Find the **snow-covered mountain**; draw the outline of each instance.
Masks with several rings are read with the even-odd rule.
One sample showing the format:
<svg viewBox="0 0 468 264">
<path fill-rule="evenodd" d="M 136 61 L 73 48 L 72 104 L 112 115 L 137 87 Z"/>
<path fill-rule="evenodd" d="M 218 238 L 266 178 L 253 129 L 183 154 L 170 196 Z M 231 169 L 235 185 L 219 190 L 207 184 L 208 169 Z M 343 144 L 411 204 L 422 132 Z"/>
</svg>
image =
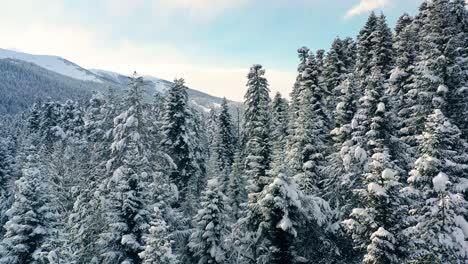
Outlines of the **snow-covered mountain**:
<svg viewBox="0 0 468 264">
<path fill-rule="evenodd" d="M 57 56 L 43 55 L 34 55 L 0 48 L 0 59 L 9 58 L 28 62 L 33 63 L 48 70 L 76 79 L 86 81 L 90 81 L 102 83 L 101 78 L 90 71 L 83 68 L 74 63 L 63 58 Z"/>
<path fill-rule="evenodd" d="M 35 87 L 42 87 L 37 91 L 44 97 L 47 93 L 41 88 L 46 86 L 43 83 L 34 83 L 35 79 L 45 80 L 54 82 L 55 92 L 62 85 L 64 90 L 66 90 L 60 98 L 65 99 L 72 89 L 78 89 L 82 92 L 88 90 L 88 94 L 96 90 L 100 90 L 104 87 L 112 86 L 124 90 L 128 82 L 128 76 L 120 73 L 99 69 L 86 69 L 68 60 L 58 56 L 42 55 L 36 55 L 4 49 L 0 49 L 0 57 L 3 67 L 0 71 L 0 75 L 9 76 L 36 76 L 35 78 L 28 80 L 28 90 L 30 91 Z M 212 108 L 220 107 L 222 99 L 194 89 L 189 88 L 188 92 L 191 104 L 203 111 L 207 112 Z M 148 95 L 152 95 L 156 92 L 166 94 L 172 84 L 172 82 L 152 76 L 143 76 L 148 85 Z M 22 77 L 17 77 L 8 81 L 9 86 L 5 84 L 0 88 L 7 93 L 10 89 L 12 94 L 19 94 L 12 89 L 21 89 Z M 13 67 L 15 72 L 13 74 L 7 75 L 8 71 L 13 71 Z M 22 109 L 26 106 L 24 104 L 17 109 Z M 15 100 L 13 99 L 8 101 L 13 104 Z M 235 101 L 230 103 L 240 106 Z M 20 98 L 15 98 L 19 101 L 24 101 Z M 49 98 L 55 98 L 53 94 Z M 10 105 L 7 109 L 13 109 Z M 24 72 L 24 74 L 19 74 L 19 72 Z"/>
</svg>

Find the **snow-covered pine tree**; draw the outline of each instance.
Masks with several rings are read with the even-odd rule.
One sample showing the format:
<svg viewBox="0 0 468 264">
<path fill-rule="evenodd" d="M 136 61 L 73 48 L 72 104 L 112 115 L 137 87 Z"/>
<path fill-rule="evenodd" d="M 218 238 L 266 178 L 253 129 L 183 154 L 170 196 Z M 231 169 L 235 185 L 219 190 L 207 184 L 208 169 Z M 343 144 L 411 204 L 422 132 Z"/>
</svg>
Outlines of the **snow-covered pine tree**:
<svg viewBox="0 0 468 264">
<path fill-rule="evenodd" d="M 343 220 L 343 216 L 348 215 L 351 211 L 352 207 L 349 202 L 352 198 L 348 189 L 353 183 L 353 175 L 349 169 L 349 164 L 351 156 L 346 156 L 346 149 L 352 146 L 351 133 L 352 131 L 351 122 L 356 111 L 357 102 L 356 93 L 356 86 L 353 74 L 349 74 L 345 80 L 336 88 L 340 88 L 340 94 L 334 115 L 335 127 L 331 132 L 333 143 L 331 153 L 327 158 L 327 165 L 324 169 L 325 178 L 323 183 L 324 187 L 323 197 L 327 200 L 334 211 L 334 220 L 336 224 L 332 229 L 336 230 L 339 229 L 339 224 Z"/>
<path fill-rule="evenodd" d="M 171 170 L 170 177 L 177 187 L 179 192 L 179 206 L 187 202 L 188 196 L 191 195 L 189 185 L 190 181 L 197 181 L 198 166 L 195 153 L 193 122 L 193 114 L 188 105 L 188 101 L 187 88 L 185 87 L 183 79 L 176 79 L 171 87 L 167 96 L 162 122 L 162 145 L 165 151 L 172 159 L 176 167 Z M 187 204 L 183 206 L 189 206 Z M 190 211 L 188 207 L 186 209 Z"/>
<path fill-rule="evenodd" d="M 390 86 L 388 92 L 389 98 L 388 102 L 395 124 L 396 134 L 398 139 L 395 145 L 398 150 L 393 153 L 399 159 L 399 164 L 403 169 L 408 170 L 412 163 L 415 152 L 413 143 L 411 137 L 413 127 L 411 114 L 415 103 L 415 94 L 417 87 L 414 86 L 414 65 L 416 60 L 417 54 L 416 48 L 417 44 L 417 31 L 413 22 L 413 18 L 405 14 L 398 19 L 395 31 L 395 40 L 394 45 L 396 57 L 395 67 L 392 69 L 389 81 Z"/>
<path fill-rule="evenodd" d="M 14 169 L 14 165 L 15 159 L 10 149 L 9 145 L 11 144 L 9 139 L 0 137 L 0 225 L 3 226 L 7 220 L 6 212 L 10 207 L 12 203 L 13 199 L 14 191 L 14 182 L 16 177 Z M 0 232 L 0 237 L 4 232 L 3 228 Z"/>
<path fill-rule="evenodd" d="M 217 124 L 217 134 L 216 147 L 218 155 L 220 170 L 227 174 L 229 174 L 234 159 L 236 140 L 234 133 L 234 128 L 227 100 L 223 98 L 220 111 L 218 115 Z M 227 185 L 227 181 L 226 183 L 220 183 L 223 185 Z"/>
<path fill-rule="evenodd" d="M 332 112 L 336 109 L 337 100 L 341 92 L 338 87 L 344 80 L 351 69 L 346 68 L 345 62 L 346 58 L 345 50 L 343 40 L 336 38 L 327 54 L 324 64 L 323 77 L 323 84 L 330 93 L 327 97 L 329 110 L 328 111 Z"/>
<path fill-rule="evenodd" d="M 171 237 L 170 230 L 169 226 L 163 218 L 160 208 L 156 206 L 152 215 L 152 220 L 150 226 L 149 233 L 146 238 L 146 244 L 143 252 L 139 254 L 142 260 L 142 264 L 175 264 L 179 263 L 176 255 L 172 251 L 172 247 L 174 243 Z"/>
<path fill-rule="evenodd" d="M 354 208 L 349 218 L 343 222 L 347 231 L 351 234 L 357 248 L 365 252 L 363 263 L 369 264 L 390 263 L 401 263 L 404 261 L 405 237 L 403 231 L 405 227 L 405 217 L 406 207 L 403 205 L 400 193 L 402 186 L 397 175 L 387 149 L 383 148 L 380 152 L 376 152 L 372 157 L 372 162 L 370 166 L 370 171 L 365 175 L 364 184 L 365 189 L 356 189 L 354 190 L 362 200 L 363 208 Z"/>
<path fill-rule="evenodd" d="M 275 96 L 272 102 L 272 134 L 271 134 L 273 145 L 273 153 L 276 159 L 280 157 L 286 148 L 286 143 L 288 134 L 289 116 L 289 108 L 288 101 L 280 95 L 279 91 Z"/>
<path fill-rule="evenodd" d="M 229 231 L 227 224 L 227 214 L 225 202 L 226 202 L 224 194 L 220 190 L 220 186 L 217 178 L 209 179 L 207 189 L 204 191 L 201 203 L 201 207 L 194 218 L 194 230 L 190 237 L 188 245 L 198 264 L 222 264 L 227 262 L 227 246 L 225 240 Z"/>
<path fill-rule="evenodd" d="M 448 9 L 446 17 L 449 21 L 448 23 L 449 27 L 443 29 L 447 36 L 447 44 L 445 48 L 445 54 L 448 66 L 447 67 L 445 76 L 447 85 L 449 90 L 448 97 L 448 110 L 454 122 L 461 130 L 463 139 L 468 140 L 468 103 L 466 99 L 468 95 L 468 15 L 467 2 L 462 0 L 453 0 L 448 2 Z"/>
<path fill-rule="evenodd" d="M 43 167 L 38 162 L 39 158 L 34 147 L 28 147 L 27 152 L 27 157 L 24 163 L 20 179 L 15 182 L 16 187 L 14 201 L 11 207 L 7 212 L 8 220 L 4 226 L 6 232 L 0 244 L 0 263 L 5 264 L 46 263 L 49 253 L 54 249 L 50 247 L 55 235 L 55 224 L 58 216 L 52 202 L 51 194 L 47 184 L 48 180 Z"/>
<path fill-rule="evenodd" d="M 265 71 L 261 65 L 253 65 L 248 73 L 247 92 L 245 96 L 245 103 L 246 107 L 245 114 L 245 128 L 247 140 L 246 153 L 246 172 L 249 182 L 249 193 L 255 193 L 260 192 L 269 181 L 269 177 L 267 176 L 267 172 L 270 168 L 270 163 L 272 159 L 272 155 L 270 137 L 270 101 L 268 83 L 266 78 L 264 77 Z"/>
<path fill-rule="evenodd" d="M 323 49 L 318 49 L 315 54 L 315 56 L 317 67 L 317 73 L 319 77 L 319 81 L 321 85 L 323 82 L 323 76 L 325 61 L 326 57 L 325 50 Z"/>
<path fill-rule="evenodd" d="M 414 147 L 418 144 L 417 137 L 423 132 L 426 118 L 432 113 L 434 101 L 444 97 L 448 99 L 434 103 L 446 105 L 437 107 L 448 117 L 453 119 L 457 125 L 462 125 L 464 116 L 463 112 L 464 102 L 460 104 L 459 100 L 463 100 L 464 96 L 463 79 L 466 78 L 461 72 L 459 64 L 460 62 L 456 59 L 466 45 L 459 39 L 467 39 L 459 36 L 465 34 L 459 27 L 463 27 L 463 23 L 455 13 L 451 15 L 449 10 L 456 5 L 460 7 L 466 5 L 460 1 L 440 0 L 436 0 L 429 2 L 424 2 L 420 8 L 420 13 L 416 16 L 415 23 L 415 27 L 418 28 L 419 40 L 417 47 L 419 54 L 416 61 L 414 71 L 414 85 L 415 89 L 412 95 L 414 99 L 413 105 L 409 110 L 406 131 L 406 140 Z M 463 10 L 462 15 L 467 10 Z"/>
<path fill-rule="evenodd" d="M 307 59 L 309 55 L 309 50 L 307 47 L 303 47 L 298 49 L 298 53 L 299 63 L 297 69 L 297 76 L 294 84 L 293 89 L 290 95 L 291 99 L 289 128 L 292 133 L 294 123 L 298 116 L 300 104 L 300 83 L 302 79 L 302 73 L 306 66 Z M 292 136 L 289 132 L 288 137 Z"/>
<path fill-rule="evenodd" d="M 246 186 L 246 182 L 243 163 L 242 164 L 241 151 L 237 150 L 234 157 L 234 162 L 232 166 L 230 175 L 229 176 L 229 181 L 227 191 L 228 204 L 230 205 L 231 209 L 231 213 L 233 222 L 235 222 L 241 218 L 243 214 L 243 205 L 247 200 Z"/>
<path fill-rule="evenodd" d="M 467 202 L 462 193 L 467 181 L 464 172 L 466 165 L 462 163 L 465 159 L 463 151 L 463 143 L 460 139 L 461 131 L 450 122 L 440 109 L 435 108 L 432 113 L 427 119 L 424 132 L 419 138 L 421 156 L 417 159 L 408 179 L 410 186 L 407 190 L 414 198 L 412 206 L 414 225 L 410 230 L 411 239 L 411 261 L 418 263 L 430 262 L 435 263 L 465 263 L 468 259 L 468 252 L 466 227 L 468 223 L 463 215 L 466 215 Z"/>
<path fill-rule="evenodd" d="M 271 182 L 271 179 L 267 173 L 270 169 L 272 159 L 270 125 L 270 99 L 267 79 L 264 77 L 265 71 L 262 66 L 256 64 L 251 67 L 247 76 L 248 80 L 247 85 L 248 89 L 245 98 L 245 105 L 246 107 L 244 115 L 245 121 L 245 134 L 247 142 L 245 150 L 245 173 L 247 181 L 248 207 L 243 218 L 239 219 L 234 229 L 235 244 L 238 245 L 237 251 L 241 259 L 250 263 L 255 263 L 259 250 L 259 243 L 257 233 L 261 219 L 261 213 L 256 206 L 258 200 L 258 196 L 265 186 Z"/>
<path fill-rule="evenodd" d="M 215 108 L 213 106 L 210 110 L 206 119 L 206 129 L 209 146 L 209 150 L 212 151 L 212 147 L 217 145 L 216 141 L 218 137 L 217 138 L 218 133 L 217 130 L 218 126 L 217 124 L 218 118 L 218 114 Z"/>
<path fill-rule="evenodd" d="M 111 146 L 112 153 L 108 165 L 109 178 L 106 183 L 107 187 L 106 197 L 104 199 L 104 212 L 106 219 L 107 227 L 99 237 L 100 252 L 99 263 L 141 263 L 139 255 L 144 249 L 144 237 L 148 230 L 150 213 L 148 209 L 148 186 L 151 181 L 152 173 L 151 168 L 148 163 L 149 152 L 146 140 L 147 136 L 144 125 L 142 111 L 142 97 L 143 79 L 135 74 L 130 80 L 125 106 L 125 111 L 115 118 L 113 131 L 114 141 Z"/>
<path fill-rule="evenodd" d="M 318 184 L 321 180 L 320 176 L 320 172 L 324 156 L 326 136 L 327 130 L 326 126 L 328 120 L 325 107 L 323 91 L 319 85 L 319 78 L 315 58 L 313 54 L 308 54 L 308 48 L 301 48 L 297 51 L 304 56 L 308 56 L 303 70 L 300 79 L 298 90 L 298 104 L 297 117 L 293 122 L 292 129 L 288 143 L 290 148 L 287 160 L 289 166 L 296 178 L 299 187 L 307 194 L 318 194 Z"/>
<path fill-rule="evenodd" d="M 100 186 L 105 179 L 106 171 L 106 163 L 110 158 L 110 137 L 107 132 L 112 128 L 112 119 L 109 107 L 110 102 L 107 102 L 102 94 L 96 92 L 89 101 L 89 105 L 85 113 L 85 129 L 88 146 L 87 150 L 91 152 L 90 158 L 87 164 L 91 170 L 85 170 L 86 176 L 80 183 L 79 186 L 74 186 L 79 190 L 67 223 L 69 232 L 69 240 L 67 246 L 72 252 L 71 261 L 77 263 L 92 263 L 98 255 L 99 249 L 96 243 L 96 238 L 103 230 L 105 223 L 100 200 L 103 194 L 102 190 L 103 186 Z"/>
<path fill-rule="evenodd" d="M 346 68 L 348 72 L 353 72 L 355 67 L 356 61 L 356 44 L 353 38 L 349 37 L 348 37 L 342 40 L 342 52 L 344 60 L 343 60 L 345 68 Z"/>
<path fill-rule="evenodd" d="M 297 256 L 295 248 L 298 234 L 297 228 L 301 227 L 304 223 L 306 213 L 303 202 L 304 196 L 286 169 L 280 167 L 275 169 L 275 176 L 273 180 L 261 193 L 259 197 L 258 204 L 248 206 L 256 206 L 262 215 L 258 231 L 260 244 L 258 256 L 255 263 L 267 264 L 281 264 L 296 263 L 300 258 Z"/>
</svg>

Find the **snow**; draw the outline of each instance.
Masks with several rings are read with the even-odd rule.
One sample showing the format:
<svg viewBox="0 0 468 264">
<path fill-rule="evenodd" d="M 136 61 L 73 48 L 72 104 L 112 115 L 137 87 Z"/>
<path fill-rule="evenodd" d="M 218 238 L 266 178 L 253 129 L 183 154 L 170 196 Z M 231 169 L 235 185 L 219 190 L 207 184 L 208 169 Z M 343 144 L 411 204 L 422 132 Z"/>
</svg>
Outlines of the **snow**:
<svg viewBox="0 0 468 264">
<path fill-rule="evenodd" d="M 339 102 L 336 107 L 336 110 L 339 111 L 343 110 L 345 107 L 345 103 L 343 102 Z"/>
<path fill-rule="evenodd" d="M 351 123 L 351 127 L 352 129 L 356 129 L 358 127 L 358 123 L 356 119 L 353 119 Z"/>
<path fill-rule="evenodd" d="M 386 168 L 388 169 L 385 169 L 382 173 L 382 178 L 386 180 L 394 180 L 395 178 L 395 172 L 393 170 Z"/>
<path fill-rule="evenodd" d="M 368 186 L 368 192 L 379 196 L 386 196 L 386 190 L 380 185 L 376 183 L 369 183 Z"/>
<path fill-rule="evenodd" d="M 362 163 L 366 161 L 367 159 L 367 154 L 365 150 L 359 146 L 355 149 L 354 155 L 355 159 L 359 160 Z"/>
<path fill-rule="evenodd" d="M 127 119 L 125 125 L 125 126 L 131 128 L 129 127 L 134 127 L 138 126 L 138 122 L 137 117 L 136 119 L 134 115 L 133 115 L 128 118 Z"/>
<path fill-rule="evenodd" d="M 437 91 L 437 93 L 447 93 L 448 91 L 448 87 L 444 85 L 439 85 Z"/>
<path fill-rule="evenodd" d="M 204 112 L 208 113 L 212 110 L 211 109 L 199 104 L 194 100 L 190 100 L 190 104 L 191 102 L 194 106 L 198 107 L 204 111 Z"/>
<path fill-rule="evenodd" d="M 385 104 L 381 102 L 379 104 L 378 102 L 377 108 L 377 112 L 385 112 Z"/>
<path fill-rule="evenodd" d="M 444 173 L 440 172 L 436 177 L 434 177 L 432 181 L 434 186 L 435 191 L 440 192 L 444 192 L 446 189 L 446 187 L 449 182 L 448 176 Z"/>
<path fill-rule="evenodd" d="M 91 72 L 75 64 L 60 57 L 55 56 L 43 55 L 34 55 L 10 50 L 0 49 L 0 59 L 10 58 L 24 61 L 32 63 L 51 71 L 79 80 L 90 81 L 102 83 L 102 80 L 97 76 Z"/>
</svg>

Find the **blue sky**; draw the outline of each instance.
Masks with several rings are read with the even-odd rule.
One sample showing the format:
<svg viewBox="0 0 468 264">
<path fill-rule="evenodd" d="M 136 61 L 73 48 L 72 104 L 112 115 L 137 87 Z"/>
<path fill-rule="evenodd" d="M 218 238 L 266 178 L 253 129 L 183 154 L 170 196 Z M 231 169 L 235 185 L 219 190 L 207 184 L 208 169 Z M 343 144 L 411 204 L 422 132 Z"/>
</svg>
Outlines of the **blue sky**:
<svg viewBox="0 0 468 264">
<path fill-rule="evenodd" d="M 189 86 L 220 96 L 241 100 L 245 91 L 245 76 L 249 66 L 254 63 L 264 64 L 273 91 L 280 91 L 284 94 L 289 93 L 294 80 L 297 61 L 296 51 L 298 47 L 306 45 L 312 49 L 328 48 L 335 37 L 356 36 L 371 10 L 382 11 L 387 15 L 391 27 L 403 12 L 414 14 L 422 0 L 244 0 L 46 0 L 42 1 L 28 0 L 0 0 L 2 8 L 0 12 L 0 44 L 2 48 L 9 48 L 31 53 L 59 55 L 88 68 L 99 68 L 128 74 L 133 71 L 168 79 L 176 77 L 185 77 Z"/>
</svg>

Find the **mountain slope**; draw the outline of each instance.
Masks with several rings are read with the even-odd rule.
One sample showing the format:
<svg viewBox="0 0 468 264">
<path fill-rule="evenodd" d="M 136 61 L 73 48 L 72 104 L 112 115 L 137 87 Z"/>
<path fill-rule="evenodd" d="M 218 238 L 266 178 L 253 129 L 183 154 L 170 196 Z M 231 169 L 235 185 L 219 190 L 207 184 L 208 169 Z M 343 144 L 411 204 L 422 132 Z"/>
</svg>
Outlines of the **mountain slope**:
<svg viewBox="0 0 468 264">
<path fill-rule="evenodd" d="M 72 62 L 57 56 L 35 55 L 8 50 L 0 49 L 0 102 L 0 113 L 18 113 L 30 107 L 35 101 L 49 99 L 62 101 L 68 99 L 84 99 L 94 91 L 102 91 L 111 86 L 118 91 L 124 91 L 128 83 L 128 76 L 110 71 L 94 69 L 87 70 Z M 189 88 L 188 91 L 190 103 L 195 107 L 204 112 L 208 112 L 212 108 L 218 108 L 223 99 Z M 166 94 L 173 82 L 150 76 L 144 76 L 147 86 L 146 92 L 148 99 L 156 92 Z M 233 107 L 240 107 L 241 103 L 229 102 Z"/>
<path fill-rule="evenodd" d="M 43 68 L 31 63 L 12 59 L 0 59 L 0 113 L 19 113 L 30 107 L 35 101 L 49 99 L 63 101 L 67 99 L 79 100 L 84 99 L 90 95 L 92 91 L 103 90 L 106 86 L 100 83 L 82 81 L 59 74 Z"/>
<path fill-rule="evenodd" d="M 8 58 L 13 59 L 20 60 L 32 63 L 49 70 L 63 75 L 80 80 L 87 81 L 102 83 L 103 81 L 101 78 L 90 71 L 83 68 L 74 63 L 62 58 L 57 56 L 41 55 L 35 55 L 19 52 L 4 49 L 0 49 L 0 59 Z"/>
</svg>

